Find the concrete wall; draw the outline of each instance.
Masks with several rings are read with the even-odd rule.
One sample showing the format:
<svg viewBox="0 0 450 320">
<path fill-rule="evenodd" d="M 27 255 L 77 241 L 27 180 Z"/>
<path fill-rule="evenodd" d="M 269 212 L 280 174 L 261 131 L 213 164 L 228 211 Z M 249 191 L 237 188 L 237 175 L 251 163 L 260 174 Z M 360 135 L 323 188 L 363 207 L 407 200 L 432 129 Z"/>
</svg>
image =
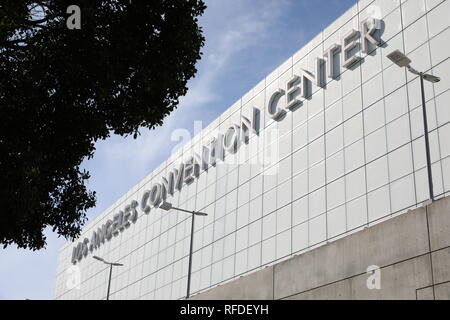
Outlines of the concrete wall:
<svg viewBox="0 0 450 320">
<path fill-rule="evenodd" d="M 341 239 L 232 282 L 226 284 L 197 295 L 193 299 L 235 300 L 240 299 L 414 299 L 450 299 L 450 196 L 428 206 L 414 210 Z M 380 266 L 381 284 L 380 289 L 368 289 L 367 282 L 369 275 L 366 269 L 372 265 Z"/>
</svg>

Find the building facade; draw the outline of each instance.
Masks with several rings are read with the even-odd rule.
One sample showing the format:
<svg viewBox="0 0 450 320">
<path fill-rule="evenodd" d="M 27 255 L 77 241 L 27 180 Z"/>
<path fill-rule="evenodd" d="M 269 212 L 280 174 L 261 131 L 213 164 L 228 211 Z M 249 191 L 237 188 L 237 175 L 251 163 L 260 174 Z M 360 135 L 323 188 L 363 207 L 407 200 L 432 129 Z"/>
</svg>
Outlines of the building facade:
<svg viewBox="0 0 450 320">
<path fill-rule="evenodd" d="M 186 294 L 191 225 L 191 215 L 182 212 L 162 210 L 159 206 L 165 201 L 184 209 L 205 212 L 208 216 L 195 218 L 191 294 L 200 293 L 346 236 L 420 206 L 429 198 L 420 80 L 417 76 L 391 62 L 386 56 L 397 49 L 412 59 L 414 68 L 442 77 L 440 83 L 425 83 L 434 193 L 436 199 L 450 195 L 450 10 L 449 0 L 361 0 L 264 79 L 220 116 L 86 227 L 78 240 L 66 243 L 60 250 L 55 287 L 55 299 L 105 299 L 109 273 L 93 256 L 124 264 L 113 269 L 110 299 L 183 299 Z"/>
</svg>

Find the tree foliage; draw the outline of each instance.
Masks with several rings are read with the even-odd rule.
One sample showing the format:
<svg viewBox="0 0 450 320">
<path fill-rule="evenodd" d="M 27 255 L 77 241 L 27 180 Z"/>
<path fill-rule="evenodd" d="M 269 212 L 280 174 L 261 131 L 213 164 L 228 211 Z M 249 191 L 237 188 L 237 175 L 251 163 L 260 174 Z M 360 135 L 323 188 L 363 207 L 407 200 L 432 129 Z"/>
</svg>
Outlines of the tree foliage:
<svg viewBox="0 0 450 320">
<path fill-rule="evenodd" d="M 0 0 L 0 242 L 5 246 L 15 244 L 22 248 L 39 249 L 45 246 L 44 228 L 49 226 L 60 235 L 70 239 L 78 236 L 86 219 L 86 210 L 95 205 L 95 194 L 85 186 L 90 174 L 79 167 L 84 158 L 94 156 L 94 142 L 108 137 L 112 133 L 137 137 L 140 127 L 152 128 L 162 124 L 163 119 L 178 105 L 179 97 L 187 94 L 186 82 L 196 74 L 195 64 L 200 59 L 204 38 L 197 19 L 206 8 L 202 0 L 41 0 Z M 66 9 L 75 3 L 81 10 L 81 29 L 67 28 L 67 20 L 71 15 Z"/>
</svg>

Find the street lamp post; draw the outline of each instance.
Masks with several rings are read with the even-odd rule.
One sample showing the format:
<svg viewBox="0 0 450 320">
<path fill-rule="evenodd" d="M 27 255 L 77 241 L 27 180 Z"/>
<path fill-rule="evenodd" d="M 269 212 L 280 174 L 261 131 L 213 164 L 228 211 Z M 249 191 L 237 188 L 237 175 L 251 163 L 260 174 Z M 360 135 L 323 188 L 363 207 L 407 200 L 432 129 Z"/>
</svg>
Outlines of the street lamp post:
<svg viewBox="0 0 450 320">
<path fill-rule="evenodd" d="M 187 286 L 187 290 L 186 298 L 187 300 L 190 296 L 190 285 L 191 281 L 192 259 L 193 250 L 194 230 L 194 224 L 195 216 L 207 216 L 207 214 L 206 213 L 191 211 L 179 208 L 173 207 L 171 203 L 165 201 L 158 207 L 166 211 L 173 210 L 189 213 L 192 215 L 191 222 L 190 246 L 189 257 L 188 275 Z"/>
<path fill-rule="evenodd" d="M 426 154 L 427 168 L 428 176 L 429 198 L 432 202 L 434 201 L 433 182 L 431 164 L 430 145 L 429 141 L 428 126 L 426 103 L 424 84 L 424 80 L 428 81 L 432 83 L 436 83 L 440 81 L 440 78 L 436 76 L 422 72 L 420 72 L 415 69 L 410 65 L 412 61 L 404 54 L 398 50 L 397 50 L 386 56 L 392 61 L 399 67 L 406 67 L 408 71 L 420 77 L 422 104 L 423 117 Z"/>
<path fill-rule="evenodd" d="M 106 300 L 109 300 L 110 288 L 111 281 L 112 275 L 112 267 L 115 266 L 123 266 L 123 264 L 117 263 L 113 263 L 105 261 L 104 259 L 97 256 L 93 256 L 93 258 L 104 263 L 105 264 L 109 265 L 110 270 L 109 275 Z"/>
</svg>

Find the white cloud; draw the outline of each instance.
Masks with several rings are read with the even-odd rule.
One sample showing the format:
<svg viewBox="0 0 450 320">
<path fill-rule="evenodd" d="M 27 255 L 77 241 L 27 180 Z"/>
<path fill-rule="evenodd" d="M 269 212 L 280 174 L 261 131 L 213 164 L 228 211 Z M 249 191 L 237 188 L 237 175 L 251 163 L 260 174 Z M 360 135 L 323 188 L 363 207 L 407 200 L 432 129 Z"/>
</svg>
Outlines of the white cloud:
<svg viewBox="0 0 450 320">
<path fill-rule="evenodd" d="M 213 31 L 206 34 L 207 43 L 204 56 L 200 65 L 200 70 L 196 78 L 192 81 L 188 94 L 181 99 L 180 108 L 200 108 L 204 105 L 218 100 L 220 95 L 219 90 L 214 90 L 219 80 L 237 54 L 249 48 L 260 46 L 270 32 L 270 27 L 281 14 L 288 1 L 282 0 L 260 1 L 238 0 L 215 0 L 209 2 L 206 17 L 199 22 L 204 24 L 204 29 Z"/>
</svg>

